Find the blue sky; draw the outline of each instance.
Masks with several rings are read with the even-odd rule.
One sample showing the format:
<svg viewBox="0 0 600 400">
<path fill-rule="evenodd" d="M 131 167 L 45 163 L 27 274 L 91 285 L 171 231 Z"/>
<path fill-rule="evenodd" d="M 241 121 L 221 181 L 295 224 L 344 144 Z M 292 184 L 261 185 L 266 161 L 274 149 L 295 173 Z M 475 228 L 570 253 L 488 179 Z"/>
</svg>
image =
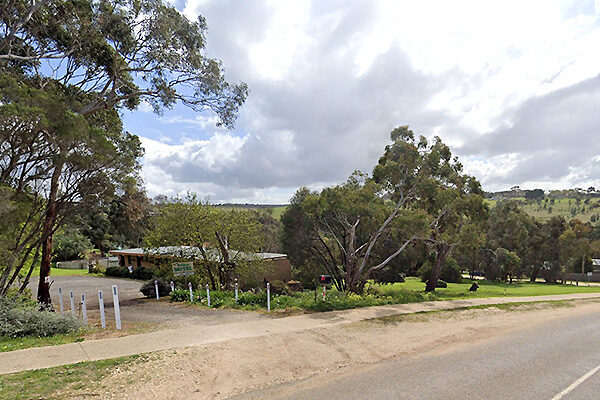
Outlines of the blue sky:
<svg viewBox="0 0 600 400">
<path fill-rule="evenodd" d="M 395 2 L 379 1 L 279 1 L 179 0 L 172 3 L 190 19 L 202 14 L 209 24 L 207 54 L 222 60 L 229 81 L 249 83 L 250 95 L 240 112 L 235 130 L 215 128 L 215 117 L 208 113 L 195 113 L 180 105 L 158 117 L 144 103 L 137 112 L 124 112 L 125 129 L 140 136 L 146 149 L 142 173 L 150 195 L 162 194 L 173 195 L 193 191 L 216 202 L 286 203 L 300 185 L 317 189 L 344 181 L 354 169 L 370 172 L 385 146 L 393 127 L 408 124 L 415 132 L 429 136 L 438 135 L 451 146 L 469 172 L 481 180 L 486 191 L 518 186 L 543 189 L 600 186 L 600 142 L 598 138 L 600 87 L 600 53 L 596 50 L 600 39 L 600 3 L 592 1 L 451 1 Z"/>
</svg>

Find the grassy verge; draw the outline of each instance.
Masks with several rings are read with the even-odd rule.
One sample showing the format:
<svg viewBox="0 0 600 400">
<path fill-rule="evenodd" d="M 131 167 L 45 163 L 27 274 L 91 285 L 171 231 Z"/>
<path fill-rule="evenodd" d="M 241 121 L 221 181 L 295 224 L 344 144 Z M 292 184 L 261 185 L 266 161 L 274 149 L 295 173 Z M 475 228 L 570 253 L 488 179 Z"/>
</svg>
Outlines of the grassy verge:
<svg viewBox="0 0 600 400">
<path fill-rule="evenodd" d="M 504 311 L 538 311 L 542 309 L 572 308 L 579 304 L 595 300 L 555 300 L 557 301 L 521 302 L 516 302 L 497 304 L 482 305 L 462 307 L 449 310 L 440 310 L 424 311 L 407 314 L 401 314 L 375 318 L 363 322 L 370 323 L 370 322 L 379 323 L 394 323 L 421 320 L 423 316 L 429 316 L 438 314 L 442 314 L 451 319 L 457 313 L 467 310 L 482 310 L 494 308 Z"/>
<path fill-rule="evenodd" d="M 63 399 L 72 398 L 79 394 L 84 394 L 94 398 L 102 393 L 102 388 L 99 384 L 102 378 L 108 375 L 116 368 L 123 369 L 137 362 L 146 362 L 150 356 L 146 355 L 136 355 L 126 357 L 90 362 L 85 362 L 57 367 L 11 374 L 0 376 L 0 398 L 16 400 L 35 399 Z"/>
<path fill-rule="evenodd" d="M 5 352 L 18 350 L 27 348 L 58 345 L 83 341 L 86 335 L 82 332 L 68 334 L 51 336 L 52 337 L 19 337 L 15 338 L 4 336 L 0 336 L 0 352 Z"/>
<path fill-rule="evenodd" d="M 522 282 L 507 283 L 497 282 L 478 281 L 479 289 L 475 292 L 469 292 L 468 290 L 472 282 L 464 279 L 463 283 L 448 283 L 448 288 L 437 288 L 434 295 L 439 299 L 458 299 L 476 297 L 476 298 L 489 297 L 518 296 L 535 296 L 586 293 L 600 293 L 600 286 L 581 286 L 554 284 Z M 373 285 L 373 288 L 382 294 L 390 294 L 396 291 L 403 291 L 418 292 L 424 290 L 425 284 L 416 278 L 407 278 L 406 282 L 382 285 Z"/>
<path fill-rule="evenodd" d="M 101 329 L 99 321 L 90 320 L 90 326 L 77 332 L 66 334 L 62 334 L 46 337 L 16 337 L 0 336 L 0 352 L 6 352 L 35 347 L 52 346 L 80 342 L 86 340 L 93 340 L 137 334 L 145 333 L 156 329 L 158 325 L 139 322 L 129 323 L 125 323 L 122 330 L 116 330 L 113 323 L 109 322 L 108 329 Z"/>
<path fill-rule="evenodd" d="M 56 276 L 104 276 L 101 274 L 90 274 L 87 269 L 67 269 L 51 268 L 50 275 L 51 277 Z M 39 277 L 39 268 L 32 272 L 32 277 Z"/>
<path fill-rule="evenodd" d="M 480 288 L 476 293 L 468 290 L 472 283 L 468 280 L 463 283 L 450 283 L 447 288 L 439 288 L 433 293 L 424 293 L 425 284 L 416 278 L 408 278 L 405 283 L 383 284 L 372 284 L 368 286 L 364 294 L 341 293 L 330 289 L 324 302 L 320 293 L 315 297 L 315 291 L 308 291 L 292 293 L 285 295 L 271 295 L 271 310 L 282 310 L 328 311 L 380 305 L 412 303 L 426 301 L 494 297 L 517 296 L 535 296 L 582 293 L 600 293 L 600 286 L 590 286 L 554 285 L 541 283 L 517 282 L 510 284 L 498 282 L 479 281 Z M 253 310 L 264 310 L 267 306 L 266 293 L 241 293 L 236 304 L 232 292 L 211 292 L 211 308 L 229 308 Z M 185 290 L 176 290 L 171 296 L 172 301 L 189 302 L 189 292 Z M 196 291 L 194 295 L 194 305 L 209 306 L 205 291 Z"/>
</svg>

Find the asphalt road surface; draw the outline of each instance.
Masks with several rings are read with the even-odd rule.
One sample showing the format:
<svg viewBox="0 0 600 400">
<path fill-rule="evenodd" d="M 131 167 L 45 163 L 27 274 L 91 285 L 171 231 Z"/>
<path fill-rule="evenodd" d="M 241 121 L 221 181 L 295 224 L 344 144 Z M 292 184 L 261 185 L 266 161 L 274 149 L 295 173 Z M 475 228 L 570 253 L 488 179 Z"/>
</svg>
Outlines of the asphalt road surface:
<svg viewBox="0 0 600 400">
<path fill-rule="evenodd" d="M 430 353 L 416 357 L 391 360 L 362 367 L 342 369 L 293 383 L 283 384 L 233 397 L 237 399 L 309 399 L 398 400 L 402 399 L 437 400 L 511 399 L 526 400 L 600 400 L 600 314 L 589 314 L 580 316 L 562 319 L 511 332 L 480 343 L 458 346 L 444 352 Z"/>
</svg>

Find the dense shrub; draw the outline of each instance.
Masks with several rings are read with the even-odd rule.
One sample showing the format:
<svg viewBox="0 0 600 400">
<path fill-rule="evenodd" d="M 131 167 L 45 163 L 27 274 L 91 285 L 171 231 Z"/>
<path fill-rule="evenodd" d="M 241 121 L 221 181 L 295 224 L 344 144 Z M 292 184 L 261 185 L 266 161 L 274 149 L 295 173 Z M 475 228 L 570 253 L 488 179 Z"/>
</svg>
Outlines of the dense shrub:
<svg viewBox="0 0 600 400">
<path fill-rule="evenodd" d="M 31 336 L 44 337 L 74 332 L 81 328 L 80 322 L 75 318 L 68 314 L 60 314 L 48 311 L 40 311 L 35 302 L 27 300 L 23 296 L 19 297 L 8 297 L 0 300 L 0 336 L 20 337 Z"/>
<path fill-rule="evenodd" d="M 415 302 L 435 299 L 435 294 L 409 292 L 393 285 L 368 285 L 366 293 L 362 295 L 339 292 L 333 289 L 327 292 L 326 300 L 324 302 L 320 291 L 316 297 L 314 291 L 295 292 L 281 295 L 271 293 L 271 309 L 300 309 L 312 311 L 324 311 L 339 310 L 369 306 Z M 211 291 L 211 308 L 225 307 L 251 309 L 265 309 L 267 305 L 266 293 L 240 292 L 237 304 L 235 302 L 233 292 Z M 178 290 L 171 293 L 171 301 L 189 302 L 189 290 Z M 194 292 L 194 303 L 207 306 L 206 292 L 202 290 Z"/>
<path fill-rule="evenodd" d="M 235 302 L 234 298 L 234 294 L 232 292 L 220 291 L 212 291 L 211 289 L 210 293 L 211 303 L 211 307 L 217 308 L 227 306 L 233 307 Z M 206 295 L 206 290 L 202 295 L 195 299 L 195 302 L 199 302 L 207 306 Z"/>
<path fill-rule="evenodd" d="M 120 267 L 108 267 L 105 272 L 106 277 L 107 276 L 114 277 L 123 277 L 127 278 L 130 277 L 131 273 L 129 271 L 127 267 L 123 267 L 119 266 Z"/>
<path fill-rule="evenodd" d="M 142 280 L 146 280 L 151 279 L 154 277 L 154 271 L 151 269 L 146 268 L 142 267 L 138 267 L 133 270 L 133 272 L 128 276 L 134 279 Z"/>
<path fill-rule="evenodd" d="M 151 280 L 143 285 L 139 291 L 147 297 L 150 298 L 156 297 L 155 280 Z M 161 280 L 157 280 L 159 295 L 161 296 L 165 296 L 169 294 L 171 290 L 170 288 L 170 284 Z"/>
<path fill-rule="evenodd" d="M 287 284 L 280 280 L 275 280 L 271 282 L 270 283 L 270 290 L 271 294 L 275 294 L 279 295 L 284 294 L 288 294 L 292 291 L 288 288 Z"/>
<path fill-rule="evenodd" d="M 170 293 L 171 301 L 176 302 L 183 302 L 188 301 L 190 300 L 189 291 L 190 290 L 179 289 L 175 289 L 174 291 Z M 196 292 L 194 295 L 196 296 Z"/>
<path fill-rule="evenodd" d="M 266 307 L 267 300 L 266 297 L 266 293 L 260 293 L 244 292 L 239 294 L 238 304 L 242 306 L 255 306 Z"/>
<path fill-rule="evenodd" d="M 128 267 L 119 266 L 117 267 L 110 267 L 106 269 L 105 274 L 106 276 L 115 277 L 128 278 L 142 280 L 146 280 L 154 278 L 154 270 L 142 267 L 138 267 L 131 272 L 130 273 Z"/>
</svg>

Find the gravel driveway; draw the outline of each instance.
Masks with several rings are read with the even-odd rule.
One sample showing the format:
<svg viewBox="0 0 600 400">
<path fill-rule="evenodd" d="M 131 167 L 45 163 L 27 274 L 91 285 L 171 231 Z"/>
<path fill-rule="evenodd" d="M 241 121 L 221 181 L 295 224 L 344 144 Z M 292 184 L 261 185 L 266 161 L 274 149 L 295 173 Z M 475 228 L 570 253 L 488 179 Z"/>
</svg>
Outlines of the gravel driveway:
<svg viewBox="0 0 600 400">
<path fill-rule="evenodd" d="M 61 276 L 51 278 L 54 282 L 51 287 L 51 297 L 55 308 L 59 310 L 59 299 L 58 290 L 62 287 L 65 312 L 70 310 L 69 292 L 73 290 L 76 308 L 78 310 L 82 292 L 86 295 L 86 305 L 91 315 L 97 315 L 98 303 L 98 290 L 102 290 L 108 319 L 114 318 L 112 290 L 112 285 L 117 285 L 122 319 L 124 323 L 131 322 L 141 322 L 160 325 L 168 328 L 195 325 L 211 325 L 255 320 L 269 318 L 273 318 L 264 313 L 234 310 L 209 309 L 189 306 L 182 303 L 171 303 L 166 299 L 159 301 L 155 299 L 147 299 L 138 291 L 144 282 L 127 279 L 110 278 L 87 276 Z M 37 294 L 37 281 L 31 282 L 29 286 L 35 297 Z"/>
</svg>

